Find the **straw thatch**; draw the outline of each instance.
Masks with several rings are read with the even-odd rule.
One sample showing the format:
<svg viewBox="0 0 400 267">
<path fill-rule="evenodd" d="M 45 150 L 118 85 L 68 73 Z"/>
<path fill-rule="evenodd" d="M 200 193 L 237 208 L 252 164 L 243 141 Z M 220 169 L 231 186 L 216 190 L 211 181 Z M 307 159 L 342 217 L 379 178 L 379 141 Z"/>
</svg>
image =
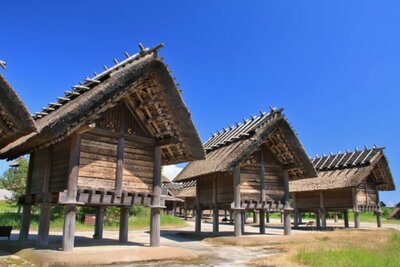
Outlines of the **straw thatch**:
<svg viewBox="0 0 400 267">
<path fill-rule="evenodd" d="M 174 180 L 176 182 L 194 178 L 210 174 L 231 171 L 239 164 L 243 162 L 248 158 L 265 143 L 280 163 L 290 169 L 289 173 L 296 178 L 315 177 L 317 174 L 312 164 L 293 130 L 282 114 L 280 110 L 274 110 L 267 114 L 263 113 L 259 116 L 243 122 L 221 132 L 215 135 L 205 142 L 206 155 L 206 159 L 192 162 L 188 164 Z"/>
<path fill-rule="evenodd" d="M 25 106 L 18 96 L 2 75 L 0 73 L 0 149 L 12 142 L 16 140 L 20 137 L 28 134 L 36 130 L 34 122 L 32 118 L 28 112 Z"/>
<path fill-rule="evenodd" d="M 200 139 L 191 119 L 191 115 L 184 104 L 179 91 L 167 67 L 154 51 L 134 58 L 123 64 L 119 64 L 105 75 L 99 75 L 97 81 L 84 86 L 76 86 L 76 90 L 66 97 L 60 98 L 58 102 L 49 105 L 44 112 L 40 112 L 35 115 L 38 132 L 29 135 L 21 138 L 0 151 L 0 158 L 7 158 L 11 159 L 63 140 L 76 130 L 100 117 L 102 113 L 123 101 L 143 126 L 150 136 L 162 143 L 166 141 L 168 145 L 162 148 L 162 164 L 171 164 L 204 158 L 205 154 Z"/>
<path fill-rule="evenodd" d="M 358 151 L 334 154 L 327 156 L 317 157 L 312 160 L 313 163 L 318 172 L 318 177 L 314 178 L 304 179 L 290 182 L 290 192 L 299 192 L 325 190 L 345 188 L 353 187 L 357 187 L 368 178 L 371 178 L 375 183 L 378 190 L 394 190 L 395 187 L 392 175 L 382 148 L 373 148 L 360 151 Z"/>
</svg>

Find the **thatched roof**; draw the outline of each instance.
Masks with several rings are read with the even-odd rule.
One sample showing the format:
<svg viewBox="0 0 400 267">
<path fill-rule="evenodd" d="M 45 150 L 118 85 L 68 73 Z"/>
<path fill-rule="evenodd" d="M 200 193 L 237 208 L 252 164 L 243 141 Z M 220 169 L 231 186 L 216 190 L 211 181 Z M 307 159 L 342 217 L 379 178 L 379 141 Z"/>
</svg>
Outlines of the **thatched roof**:
<svg viewBox="0 0 400 267">
<path fill-rule="evenodd" d="M 278 162 L 290 169 L 289 173 L 292 179 L 300 178 L 313 177 L 317 175 L 313 166 L 292 128 L 282 114 L 282 109 L 278 110 L 274 109 L 269 113 L 261 113 L 260 116 L 255 116 L 248 120 L 246 120 L 242 123 L 238 123 L 234 126 L 219 132 L 206 141 L 204 145 L 206 152 L 206 159 L 192 162 L 187 165 L 178 175 L 174 180 L 176 182 L 194 178 L 214 173 L 232 171 L 234 167 L 243 162 L 247 159 L 265 143 L 273 153 Z"/>
<path fill-rule="evenodd" d="M 39 112 L 35 116 L 38 132 L 29 135 L 21 138 L 0 151 L 0 158 L 7 158 L 11 159 L 62 140 L 81 127 L 90 124 L 103 113 L 123 101 L 131 112 L 143 126 L 149 135 L 161 143 L 164 141 L 169 145 L 162 148 L 162 164 L 171 164 L 204 158 L 205 154 L 200 139 L 174 80 L 168 68 L 157 55 L 159 46 L 153 49 L 143 49 L 140 53 L 130 56 L 122 62 L 118 63 L 113 67 L 91 78 L 87 78 L 79 85 L 74 86 L 72 91 L 66 91 L 64 97 L 59 97 L 57 102 L 50 103 L 48 107 Z"/>
<path fill-rule="evenodd" d="M 0 73 L 0 149 L 12 142 L 16 140 L 20 137 L 28 134 L 36 130 L 36 128 L 33 120 L 22 101 L 14 91 L 2 75 Z"/>
<path fill-rule="evenodd" d="M 383 148 L 378 148 L 376 147 L 371 149 L 357 150 L 350 152 L 331 154 L 327 156 L 315 157 L 312 161 L 318 172 L 318 177 L 314 178 L 304 179 L 290 182 L 290 192 L 298 192 L 337 189 L 352 187 L 356 187 L 363 183 L 367 178 L 371 178 L 376 183 L 378 190 L 394 190 L 395 187 L 392 175 L 386 158 L 383 152 Z"/>
<path fill-rule="evenodd" d="M 195 197 L 196 195 L 196 181 L 192 180 L 193 181 L 188 181 L 176 183 L 175 182 L 167 183 L 163 184 L 163 189 L 164 191 L 169 193 L 171 196 L 184 198 L 187 197 Z"/>
</svg>

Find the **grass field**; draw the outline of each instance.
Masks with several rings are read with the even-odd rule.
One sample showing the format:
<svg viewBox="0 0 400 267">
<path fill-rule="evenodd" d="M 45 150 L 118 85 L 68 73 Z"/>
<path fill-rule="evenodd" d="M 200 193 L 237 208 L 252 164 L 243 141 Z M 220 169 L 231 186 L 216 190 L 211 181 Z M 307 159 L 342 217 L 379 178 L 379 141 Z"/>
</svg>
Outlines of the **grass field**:
<svg viewBox="0 0 400 267">
<path fill-rule="evenodd" d="M 249 246 L 263 246 L 281 251 L 281 253 L 274 256 L 262 257 L 251 261 L 249 265 L 256 266 L 318 266 L 325 267 L 364 266 L 368 267 L 395 266 L 400 266 L 400 234 L 397 230 L 381 229 L 379 230 L 343 230 L 331 232 L 319 233 L 310 233 L 287 236 L 250 236 L 237 238 L 231 237 L 208 238 L 207 241 L 218 245 Z"/>
<path fill-rule="evenodd" d="M 11 205 L 4 202 L 0 202 L 0 225 L 6 225 L 13 226 L 13 229 L 19 229 L 20 223 L 21 214 L 17 214 L 17 209 L 16 205 Z M 145 210 L 146 211 L 137 216 L 130 216 L 129 220 L 129 224 L 130 230 L 148 229 L 150 224 L 150 216 L 149 212 Z M 185 226 L 186 222 L 179 218 L 169 215 L 165 214 L 161 214 L 161 227 L 165 228 L 172 227 L 181 226 Z M 104 226 L 104 230 L 118 230 L 119 226 L 118 215 L 113 217 L 118 219 L 105 219 Z M 51 231 L 58 231 L 62 230 L 63 226 L 63 218 L 64 217 L 60 216 L 52 219 L 50 225 Z M 33 212 L 31 218 L 31 223 L 30 230 L 37 230 L 38 226 L 39 216 L 38 212 Z M 94 229 L 94 226 L 85 224 L 78 220 L 76 224 L 76 230 L 79 231 L 90 230 Z"/>
</svg>

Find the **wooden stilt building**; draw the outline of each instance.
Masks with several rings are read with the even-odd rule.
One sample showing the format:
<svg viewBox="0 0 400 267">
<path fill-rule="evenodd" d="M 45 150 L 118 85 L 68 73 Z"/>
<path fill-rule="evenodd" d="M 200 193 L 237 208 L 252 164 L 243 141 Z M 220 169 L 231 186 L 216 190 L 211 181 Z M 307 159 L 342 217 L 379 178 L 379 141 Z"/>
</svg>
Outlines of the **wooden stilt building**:
<svg viewBox="0 0 400 267">
<path fill-rule="evenodd" d="M 381 228 L 381 210 L 379 198 L 379 191 L 395 190 L 393 178 L 386 158 L 383 152 L 383 148 L 374 147 L 370 149 L 356 150 L 352 152 L 348 151 L 344 153 L 332 154 L 320 157 L 316 157 L 311 161 L 318 172 L 318 177 L 294 181 L 290 182 L 290 189 L 291 195 L 294 201 L 295 211 L 295 215 L 304 212 L 315 212 L 317 220 L 317 226 L 326 227 L 326 216 L 327 212 L 343 212 L 344 221 L 345 227 L 349 227 L 348 216 L 348 210 L 352 210 L 354 214 L 354 222 L 355 228 L 360 227 L 359 212 L 371 211 L 376 213 L 377 221 L 377 226 Z M 295 219 L 296 224 L 299 222 Z"/>
<path fill-rule="evenodd" d="M 292 209 L 289 202 L 289 180 L 293 180 L 313 177 L 317 175 L 315 170 L 292 128 L 283 116 L 281 109 L 271 109 L 271 113 L 263 113 L 224 129 L 213 136 L 203 144 L 206 151 L 206 159 L 189 163 L 173 181 L 176 182 L 196 180 L 196 231 L 201 232 L 201 225 L 202 211 L 210 209 L 214 211 L 213 220 L 214 224 L 213 231 L 218 233 L 219 215 L 219 210 L 229 210 L 234 212 L 235 235 L 240 236 L 244 229 L 245 211 L 256 211 L 260 213 L 260 233 L 265 233 L 265 213 L 277 211 L 284 213 L 284 234 L 290 234 L 291 225 L 290 216 Z"/>
<path fill-rule="evenodd" d="M 37 131 L 19 139 L 0 150 L 0 157 L 10 159 L 29 153 L 30 160 L 26 195 L 20 200 L 24 207 L 20 235 L 21 241 L 28 238 L 32 204 L 40 204 L 40 218 L 38 234 L 38 246 L 46 246 L 48 241 L 51 205 L 65 205 L 65 214 L 62 247 L 64 251 L 73 250 L 74 244 L 76 209 L 77 205 L 94 206 L 98 208 L 96 223 L 95 238 L 101 238 L 104 209 L 109 206 L 121 207 L 120 232 L 119 238 L 122 243 L 127 242 L 128 234 L 128 208 L 133 205 L 143 205 L 151 208 L 150 246 L 158 246 L 160 235 L 160 210 L 164 205 L 161 195 L 161 166 L 205 158 L 205 154 L 198 134 L 192 122 L 190 114 L 184 104 L 176 84 L 168 68 L 157 55 L 157 51 L 162 45 L 149 49 L 140 45 L 141 52 L 131 56 L 125 52 L 127 58 L 120 62 L 115 60 L 115 65 L 92 77 L 87 77 L 55 102 L 50 104 L 34 115 Z"/>
</svg>

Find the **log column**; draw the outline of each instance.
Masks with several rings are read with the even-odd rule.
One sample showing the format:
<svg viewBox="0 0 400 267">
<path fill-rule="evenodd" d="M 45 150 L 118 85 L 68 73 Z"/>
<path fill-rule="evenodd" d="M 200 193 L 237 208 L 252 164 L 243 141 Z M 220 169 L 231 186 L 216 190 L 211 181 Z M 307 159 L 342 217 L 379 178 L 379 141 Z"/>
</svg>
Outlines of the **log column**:
<svg viewBox="0 0 400 267">
<path fill-rule="evenodd" d="M 21 220 L 19 236 L 19 240 L 22 241 L 28 240 L 29 236 L 30 221 L 31 217 L 32 202 L 31 191 L 32 170 L 33 168 L 34 156 L 34 152 L 30 154 L 29 164 L 28 169 L 27 182 L 24 199 L 23 210 Z"/>
<path fill-rule="evenodd" d="M 48 146 L 45 150 L 45 158 L 43 167 L 44 171 L 42 191 L 43 195 L 42 203 L 40 205 L 40 210 L 39 225 L 38 232 L 37 247 L 44 247 L 48 246 L 49 238 L 49 234 L 51 214 L 51 196 L 49 192 L 50 182 L 51 169 L 52 155 L 52 149 Z"/>
<path fill-rule="evenodd" d="M 337 223 L 338 223 L 338 213 L 336 212 L 333 213 L 334 218 L 334 222 Z"/>
<path fill-rule="evenodd" d="M 377 227 L 380 228 L 382 227 L 382 220 L 381 218 L 382 212 L 380 204 L 379 192 L 376 188 L 376 202 L 377 208 L 376 215 L 377 223 Z"/>
<path fill-rule="evenodd" d="M 285 201 L 283 213 L 284 219 L 284 234 L 286 235 L 290 235 L 291 233 L 291 219 L 290 215 L 293 210 L 290 206 L 289 199 L 289 176 L 288 171 L 286 168 L 283 172 L 284 185 L 285 195 Z"/>
<path fill-rule="evenodd" d="M 299 212 L 296 205 L 296 195 L 294 192 L 292 195 L 294 205 L 293 209 L 294 207 L 294 227 L 298 227 L 299 221 Z"/>
<path fill-rule="evenodd" d="M 150 246 L 155 247 L 160 246 L 160 211 L 162 207 L 161 204 L 161 149 L 158 145 L 154 149 L 154 171 L 153 188 L 153 192 L 154 196 L 153 199 L 153 203 L 151 207 L 151 215 L 150 236 Z"/>
<path fill-rule="evenodd" d="M 253 222 L 254 224 L 258 224 L 259 223 L 257 211 L 255 210 L 253 210 Z"/>
<path fill-rule="evenodd" d="M 94 239 L 102 239 L 103 237 L 103 230 L 104 218 L 105 208 L 102 206 L 98 206 L 96 209 L 96 215 L 95 228 L 95 232 L 93 236 Z"/>
<path fill-rule="evenodd" d="M 237 237 L 242 235 L 242 213 L 243 209 L 241 206 L 240 184 L 240 166 L 237 166 L 234 170 L 234 221 L 234 235 Z"/>
<path fill-rule="evenodd" d="M 320 210 L 317 210 L 315 214 L 316 216 L 316 225 L 319 230 L 321 227 L 320 212 Z"/>
<path fill-rule="evenodd" d="M 195 207 L 196 211 L 195 220 L 195 232 L 198 234 L 202 233 L 201 232 L 201 227 L 202 213 L 200 201 L 200 193 L 199 179 L 197 179 L 196 184 L 196 202 Z"/>
<path fill-rule="evenodd" d="M 357 192 L 357 188 L 353 188 L 352 190 L 353 200 L 353 204 L 354 222 L 354 226 L 355 228 L 359 228 L 360 227 L 359 212 L 358 205 Z"/>
<path fill-rule="evenodd" d="M 325 202 L 324 195 L 323 191 L 320 191 L 320 202 L 321 218 L 321 224 L 322 228 L 326 228 L 326 215 Z"/>
<path fill-rule="evenodd" d="M 214 177 L 212 182 L 213 184 L 213 233 L 216 234 L 219 232 L 219 213 L 217 201 L 218 201 L 217 196 L 218 192 L 217 191 L 218 178 L 216 177 Z"/>
<path fill-rule="evenodd" d="M 120 208 L 120 217 L 119 236 L 119 242 L 122 243 L 127 243 L 128 241 L 128 234 L 129 216 L 129 207 L 125 207 L 125 206 Z M 152 222 L 153 224 L 153 221 Z"/>
<path fill-rule="evenodd" d="M 67 191 L 67 199 L 65 207 L 65 212 L 63 232 L 62 249 L 64 251 L 69 251 L 73 250 L 74 246 L 75 225 L 76 219 L 76 209 L 77 183 L 79 168 L 79 162 L 81 139 L 81 134 L 76 134 L 72 136 L 69 163 L 69 171 Z"/>
<path fill-rule="evenodd" d="M 260 177 L 260 184 L 261 202 L 262 206 L 260 210 L 260 217 L 259 230 L 260 234 L 265 234 L 265 213 L 266 199 L 265 180 L 264 152 L 264 149 L 262 149 L 261 152 L 261 158 Z"/>
<path fill-rule="evenodd" d="M 344 226 L 345 228 L 349 228 L 349 220 L 348 215 L 348 211 L 347 209 L 343 212 L 344 218 Z"/>
</svg>

